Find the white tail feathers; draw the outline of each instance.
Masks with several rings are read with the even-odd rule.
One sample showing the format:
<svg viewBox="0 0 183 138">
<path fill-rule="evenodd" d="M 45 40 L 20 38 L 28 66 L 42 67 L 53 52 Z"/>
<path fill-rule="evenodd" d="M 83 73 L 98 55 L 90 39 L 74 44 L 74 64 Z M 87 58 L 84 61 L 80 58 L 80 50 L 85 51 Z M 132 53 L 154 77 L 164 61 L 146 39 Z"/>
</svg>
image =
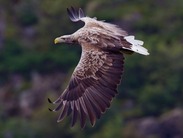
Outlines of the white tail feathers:
<svg viewBox="0 0 183 138">
<path fill-rule="evenodd" d="M 136 37 L 132 36 L 127 36 L 123 38 L 127 40 L 126 41 L 132 44 L 131 46 L 133 47 L 128 48 L 122 47 L 125 49 L 127 49 L 135 52 L 143 55 L 149 55 L 148 50 L 145 48 L 141 46 L 145 43 L 144 42 L 140 40 L 135 40 L 134 38 Z"/>
</svg>

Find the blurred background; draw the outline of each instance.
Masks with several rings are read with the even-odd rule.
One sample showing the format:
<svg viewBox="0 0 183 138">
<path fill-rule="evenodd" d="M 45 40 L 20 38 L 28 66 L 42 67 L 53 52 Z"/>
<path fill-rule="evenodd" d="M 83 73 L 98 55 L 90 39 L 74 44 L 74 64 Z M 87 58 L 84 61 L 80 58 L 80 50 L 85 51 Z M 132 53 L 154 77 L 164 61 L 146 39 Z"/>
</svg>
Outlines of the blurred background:
<svg viewBox="0 0 183 138">
<path fill-rule="evenodd" d="M 71 1 L 65 0 L 0 0 L 0 137 L 5 138 L 82 138 L 151 138 L 183 138 L 183 37 L 183 0 L 146 0 L 148 1 L 139 0 L 76 0 Z M 122 79 L 117 98 L 113 100 L 111 107 L 102 117 L 93 128 L 88 123 L 85 129 L 80 129 L 79 125 L 70 129 L 70 122 L 69 118 L 60 123 L 56 122 L 59 112 L 55 113 L 49 111 L 48 108 L 55 108 L 46 101 L 48 97 L 54 100 L 60 95 L 66 86 L 74 68 L 77 64 L 80 57 L 81 48 L 76 45 L 68 45 L 64 44 L 58 45 L 53 45 L 53 39 L 61 35 L 73 33 L 83 25 L 83 23 L 73 23 L 68 19 L 66 8 L 71 6 L 83 8 L 86 14 L 91 17 L 96 17 L 100 20 L 104 20 L 116 24 L 137 38 L 145 42 L 145 47 L 150 51 L 150 56 L 143 56 L 136 54 L 130 56 L 126 56 L 125 63 L 125 72 Z"/>
</svg>

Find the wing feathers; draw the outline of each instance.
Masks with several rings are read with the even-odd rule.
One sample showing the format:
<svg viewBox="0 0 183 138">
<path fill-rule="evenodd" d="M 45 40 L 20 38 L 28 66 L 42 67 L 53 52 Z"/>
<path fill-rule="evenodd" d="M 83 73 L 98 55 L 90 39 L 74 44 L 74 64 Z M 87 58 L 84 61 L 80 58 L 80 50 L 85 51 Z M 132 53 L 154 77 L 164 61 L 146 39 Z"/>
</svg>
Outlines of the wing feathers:
<svg viewBox="0 0 183 138">
<path fill-rule="evenodd" d="M 96 100 L 93 96 L 92 97 L 93 93 L 94 92 L 90 91 L 91 92 L 87 91 L 87 94 L 89 98 L 87 98 L 91 101 L 90 102 L 94 104 L 97 109 L 98 111 L 99 109 L 98 113 L 99 112 L 100 115 L 102 111 L 103 113 L 103 110 L 101 108 L 100 103 L 96 101 Z M 100 118 L 100 117 L 99 116 L 99 118 Z"/>
<path fill-rule="evenodd" d="M 95 124 L 95 120 L 96 121 L 94 112 L 93 108 L 88 100 L 86 95 L 84 94 L 83 96 L 84 100 L 87 110 L 90 121 L 91 125 L 93 126 Z"/>
<path fill-rule="evenodd" d="M 76 22 L 80 20 L 81 18 L 85 17 L 83 10 L 80 8 L 79 11 L 75 11 L 77 10 L 72 7 L 69 9 L 68 7 L 67 10 L 68 14 L 71 21 Z"/>
<path fill-rule="evenodd" d="M 84 55 L 75 70 L 72 76 L 68 86 L 59 99 L 57 99 L 55 103 L 60 103 L 53 111 L 61 110 L 60 115 L 57 122 L 64 120 L 63 119 L 71 114 L 72 121 L 71 122 L 71 126 L 74 126 L 77 120 L 80 119 L 80 124 L 82 128 L 85 126 L 87 118 L 89 119 L 91 126 L 95 125 L 96 120 L 100 118 L 103 112 L 104 113 L 108 107 L 109 108 L 113 97 L 117 94 L 117 85 L 119 84 L 120 80 L 123 70 L 123 55 L 120 53 L 111 53 L 108 51 L 94 51 L 96 52 L 91 52 Z M 87 65 L 89 66 L 84 66 Z"/>
<path fill-rule="evenodd" d="M 82 9 L 80 7 L 79 9 L 79 18 L 85 17 L 85 15 Z"/>
<path fill-rule="evenodd" d="M 53 110 L 53 111 L 57 111 L 60 110 L 63 105 L 63 102 L 62 102 L 57 106 L 58 107 Z"/>
<path fill-rule="evenodd" d="M 58 119 L 58 122 L 62 121 L 67 114 L 69 107 L 69 102 L 67 102 L 63 108 Z"/>
<path fill-rule="evenodd" d="M 71 124 L 72 128 L 74 126 L 77 120 L 78 114 L 78 112 L 74 103 L 73 101 L 73 107 L 72 111 L 73 111 Z"/>
<path fill-rule="evenodd" d="M 85 113 L 81 102 L 80 101 L 79 99 L 79 103 L 80 107 L 79 105 L 80 109 L 79 111 L 80 115 L 80 122 L 81 128 L 85 128 L 84 127 L 86 123 L 86 120 L 87 116 L 86 111 Z"/>
<path fill-rule="evenodd" d="M 94 88 L 96 91 L 93 92 L 98 96 L 98 99 L 99 97 L 104 104 L 105 104 L 105 108 L 109 107 L 110 106 L 109 99 L 108 97 L 101 93 L 100 94 L 97 88 L 100 88 L 98 87 L 95 88 L 97 89 Z M 96 97 L 95 96 L 95 98 L 96 98 Z"/>
<path fill-rule="evenodd" d="M 86 114 L 88 114 L 87 110 L 83 97 L 80 97 L 79 100 L 83 110 Z"/>
<path fill-rule="evenodd" d="M 106 109 L 106 105 L 105 104 L 101 99 L 102 98 L 97 97 L 99 96 L 94 92 L 89 94 L 91 95 L 89 96 L 91 96 L 93 100 L 92 101 L 94 102 L 100 107 L 101 113 L 104 113 Z"/>
<path fill-rule="evenodd" d="M 99 107 L 94 101 L 89 93 L 93 91 L 86 91 L 86 97 L 87 99 L 90 103 L 93 108 L 93 110 L 97 119 L 99 119 L 101 115 L 101 112 Z"/>
</svg>

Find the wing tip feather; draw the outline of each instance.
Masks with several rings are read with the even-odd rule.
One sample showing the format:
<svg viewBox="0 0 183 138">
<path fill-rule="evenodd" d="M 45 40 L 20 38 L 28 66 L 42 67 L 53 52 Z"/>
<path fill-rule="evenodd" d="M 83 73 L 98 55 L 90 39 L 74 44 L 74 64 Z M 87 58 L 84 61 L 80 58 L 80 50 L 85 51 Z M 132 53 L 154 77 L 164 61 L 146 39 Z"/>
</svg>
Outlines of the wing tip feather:
<svg viewBox="0 0 183 138">
<path fill-rule="evenodd" d="M 80 8 L 79 7 L 78 11 L 73 7 L 72 6 L 69 8 L 67 8 L 67 12 L 71 21 L 76 22 L 80 20 L 81 18 L 85 17 L 83 10 Z"/>
</svg>

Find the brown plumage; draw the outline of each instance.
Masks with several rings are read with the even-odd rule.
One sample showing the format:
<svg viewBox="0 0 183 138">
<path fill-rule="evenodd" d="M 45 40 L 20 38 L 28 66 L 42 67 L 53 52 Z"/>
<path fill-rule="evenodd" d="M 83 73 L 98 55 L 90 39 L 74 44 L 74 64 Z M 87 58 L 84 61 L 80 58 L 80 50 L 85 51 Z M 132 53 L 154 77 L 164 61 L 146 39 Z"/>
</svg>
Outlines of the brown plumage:
<svg viewBox="0 0 183 138">
<path fill-rule="evenodd" d="M 94 18 L 85 17 L 83 12 L 80 8 L 78 12 L 73 8 L 70 9 L 68 9 L 68 13 L 71 20 L 75 22 L 80 20 L 85 22 L 85 26 L 74 33 L 70 35 L 66 35 L 59 37 L 55 39 L 55 43 L 79 43 L 82 48 L 82 54 L 79 62 L 72 75 L 69 83 L 67 87 L 57 100 L 54 102 L 48 101 L 51 103 L 59 105 L 55 109 L 50 111 L 61 111 L 58 122 L 63 120 L 67 116 L 71 115 L 72 119 L 71 124 L 73 127 L 79 118 L 82 129 L 85 126 L 87 117 L 93 127 L 97 119 L 99 119 L 106 109 L 110 107 L 111 102 L 113 98 L 117 93 L 117 87 L 120 82 L 123 71 L 124 57 L 122 52 L 131 53 L 136 52 L 145 55 L 149 54 L 146 49 L 142 47 L 143 43 L 142 41 L 134 39 L 134 36 L 127 36 L 127 33 L 118 27 L 112 24 L 106 23 L 102 21 L 98 21 Z"/>
</svg>

